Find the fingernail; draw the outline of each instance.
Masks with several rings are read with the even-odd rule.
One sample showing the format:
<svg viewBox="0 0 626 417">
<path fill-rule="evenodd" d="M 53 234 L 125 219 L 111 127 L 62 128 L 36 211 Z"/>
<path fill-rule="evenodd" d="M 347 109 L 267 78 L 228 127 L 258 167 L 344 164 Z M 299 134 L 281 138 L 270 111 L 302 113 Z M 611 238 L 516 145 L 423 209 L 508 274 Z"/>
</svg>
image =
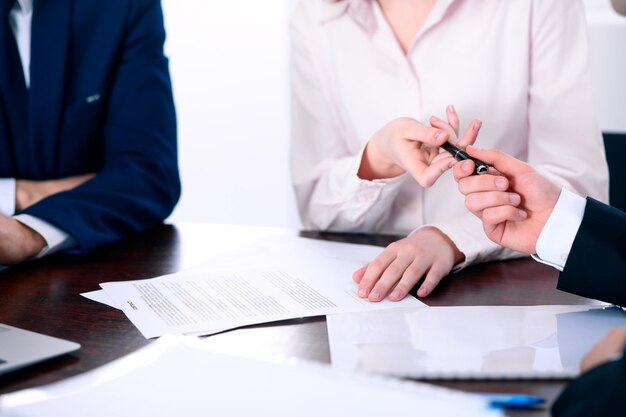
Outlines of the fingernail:
<svg viewBox="0 0 626 417">
<path fill-rule="evenodd" d="M 380 297 L 380 292 L 378 290 L 374 290 L 370 293 L 370 297 L 369 298 L 376 300 L 378 300 Z"/>
<path fill-rule="evenodd" d="M 510 196 L 510 200 L 511 204 L 516 205 L 520 203 L 521 201 L 521 199 L 519 195 L 515 194 L 511 194 Z"/>
<path fill-rule="evenodd" d="M 482 122 L 481 121 L 477 121 L 473 124 L 473 128 L 475 132 L 479 132 L 482 126 Z"/>
<path fill-rule="evenodd" d="M 507 181 L 503 178 L 500 177 L 495 180 L 495 184 L 498 189 L 505 190 L 507 187 Z"/>
<path fill-rule="evenodd" d="M 400 299 L 402 296 L 401 291 L 397 289 L 396 289 L 391 293 L 390 298 L 396 300 Z"/>
<path fill-rule="evenodd" d="M 469 173 L 472 171 L 472 163 L 469 161 L 464 161 L 461 165 L 462 172 Z"/>
<path fill-rule="evenodd" d="M 528 217 L 527 211 L 526 213 L 524 210 L 519 210 L 519 214 L 520 218 L 524 219 Z"/>
<path fill-rule="evenodd" d="M 448 109 L 448 111 L 452 113 L 456 113 L 455 107 L 453 105 L 449 105 L 447 109 Z"/>
<path fill-rule="evenodd" d="M 441 135 L 441 131 L 437 131 L 434 136 L 433 139 L 434 142 L 436 142 L 440 139 Z"/>
<path fill-rule="evenodd" d="M 420 297 L 424 297 L 428 295 L 428 290 L 424 288 L 420 288 L 418 292 L 418 296 Z"/>
<path fill-rule="evenodd" d="M 367 293 L 366 289 L 362 288 L 360 288 L 358 292 L 358 296 L 362 298 L 363 298 L 367 297 Z"/>
</svg>

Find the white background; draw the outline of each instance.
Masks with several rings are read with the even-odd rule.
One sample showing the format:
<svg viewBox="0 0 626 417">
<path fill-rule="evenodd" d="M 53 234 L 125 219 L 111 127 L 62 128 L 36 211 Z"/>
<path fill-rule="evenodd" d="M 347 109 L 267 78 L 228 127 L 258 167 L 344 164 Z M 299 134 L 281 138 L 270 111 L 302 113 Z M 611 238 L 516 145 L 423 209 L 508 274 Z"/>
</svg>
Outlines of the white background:
<svg viewBox="0 0 626 417">
<path fill-rule="evenodd" d="M 300 227 L 289 178 L 289 92 L 288 69 L 288 16 L 296 0 L 248 0 L 228 1 L 206 0 L 163 0 L 168 39 L 165 50 L 170 58 L 179 127 L 179 159 L 183 188 L 182 199 L 169 221 L 192 221 L 286 227 Z M 608 0 L 586 0 L 590 30 L 592 60 L 601 127 L 607 131 L 626 131 L 626 40 L 626 18 L 619 18 L 611 12 Z"/>
</svg>

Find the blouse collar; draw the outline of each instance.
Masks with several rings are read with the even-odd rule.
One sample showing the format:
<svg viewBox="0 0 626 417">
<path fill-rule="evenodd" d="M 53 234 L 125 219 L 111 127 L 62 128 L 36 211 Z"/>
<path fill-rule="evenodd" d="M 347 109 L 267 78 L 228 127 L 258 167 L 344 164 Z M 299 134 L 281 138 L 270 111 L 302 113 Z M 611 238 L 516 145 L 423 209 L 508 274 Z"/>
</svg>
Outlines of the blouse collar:
<svg viewBox="0 0 626 417">
<path fill-rule="evenodd" d="M 320 16 L 320 23 L 324 24 L 336 19 L 344 15 L 348 15 L 350 17 L 371 36 L 377 31 L 377 23 L 373 8 L 373 0 L 323 0 Z M 426 23 L 425 28 L 429 27 L 442 19 L 451 5 L 460 0 L 438 0 L 429 18 Z"/>
<path fill-rule="evenodd" d="M 376 30 L 376 22 L 373 10 L 372 0 L 323 0 L 320 16 L 320 23 L 324 24 L 336 19 L 344 15 L 348 15 L 371 36 Z"/>
</svg>

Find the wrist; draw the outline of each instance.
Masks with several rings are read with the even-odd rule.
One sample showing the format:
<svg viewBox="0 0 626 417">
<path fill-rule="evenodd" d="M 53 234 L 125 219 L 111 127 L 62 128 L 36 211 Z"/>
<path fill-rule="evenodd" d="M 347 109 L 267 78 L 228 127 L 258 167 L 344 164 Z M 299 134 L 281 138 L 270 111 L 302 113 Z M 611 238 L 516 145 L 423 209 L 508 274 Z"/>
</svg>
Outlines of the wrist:
<svg viewBox="0 0 626 417">
<path fill-rule="evenodd" d="M 15 210 L 20 211 L 24 209 L 29 206 L 28 202 L 32 199 L 31 188 L 31 182 L 27 180 L 17 180 L 15 187 Z"/>
<path fill-rule="evenodd" d="M 455 243 L 450 239 L 448 235 L 447 235 L 439 229 L 431 226 L 428 226 L 421 229 L 427 232 L 435 234 L 444 240 L 449 246 L 453 253 L 454 265 L 457 265 L 465 261 L 465 254 L 459 250 Z"/>
<path fill-rule="evenodd" d="M 374 143 L 372 139 L 366 146 L 363 152 L 359 169 L 357 174 L 361 179 L 368 180 L 385 179 L 397 177 L 405 173 L 406 171 L 396 164 L 383 157 L 382 154 Z"/>
<path fill-rule="evenodd" d="M 0 264 L 7 265 L 16 265 L 20 263 L 34 258 L 44 249 L 47 244 L 45 240 L 39 233 L 15 219 L 2 216 L 0 219 L 0 254 Z"/>
<path fill-rule="evenodd" d="M 24 260 L 35 258 L 46 246 L 46 242 L 42 235 L 33 229 L 26 225 L 16 220 L 16 222 L 21 230 L 21 233 L 23 241 L 23 253 L 25 257 Z"/>
</svg>

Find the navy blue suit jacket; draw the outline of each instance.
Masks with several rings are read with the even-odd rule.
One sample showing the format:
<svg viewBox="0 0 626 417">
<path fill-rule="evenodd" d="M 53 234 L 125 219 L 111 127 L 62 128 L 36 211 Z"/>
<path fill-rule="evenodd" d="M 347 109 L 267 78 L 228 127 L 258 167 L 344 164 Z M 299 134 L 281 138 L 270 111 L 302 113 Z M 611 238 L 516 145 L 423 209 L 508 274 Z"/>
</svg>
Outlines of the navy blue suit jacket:
<svg viewBox="0 0 626 417">
<path fill-rule="evenodd" d="M 564 269 L 559 278 L 558 289 L 588 297 L 626 306 L 626 214 L 614 208 L 588 198 L 582 223 L 574 242 Z M 554 417 L 617 416 L 626 415 L 626 355 L 620 360 L 604 364 L 588 372 L 570 383 L 554 405 L 552 411 Z"/>
<path fill-rule="evenodd" d="M 626 412 L 626 397 L 624 393 L 626 382 L 626 355 L 622 359 L 603 364 L 589 371 L 580 377 L 569 383 L 565 390 L 559 397 L 552 408 L 552 417 L 578 417 L 601 416 L 623 416 Z"/>
<path fill-rule="evenodd" d="M 120 239 L 159 223 L 170 214 L 180 195 L 180 184 L 177 164 L 176 121 L 167 60 L 163 53 L 165 35 L 161 5 L 159 0 L 35 0 L 32 25 L 31 82 L 24 113 L 27 128 L 23 131 L 12 129 L 9 113 L 19 107 L 6 92 L 13 86 L 0 81 L 0 177 L 37 180 L 54 179 L 89 173 L 98 173 L 95 178 L 72 190 L 53 195 L 21 212 L 43 219 L 68 233 L 79 243 L 73 252 L 87 253 L 100 246 Z M 6 70 L 0 63 L 0 72 Z"/>
<path fill-rule="evenodd" d="M 568 292 L 626 307 L 626 213 L 588 197 L 583 219 L 574 241 L 564 269 L 560 275 L 557 288 Z"/>
</svg>

